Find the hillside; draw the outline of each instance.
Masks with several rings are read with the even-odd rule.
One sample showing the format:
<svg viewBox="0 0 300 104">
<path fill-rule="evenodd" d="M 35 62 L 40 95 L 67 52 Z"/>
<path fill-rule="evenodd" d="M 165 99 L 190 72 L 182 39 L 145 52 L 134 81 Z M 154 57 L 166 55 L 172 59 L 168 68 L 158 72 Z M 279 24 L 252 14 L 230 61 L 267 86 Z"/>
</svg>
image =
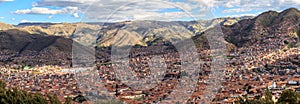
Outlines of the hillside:
<svg viewBox="0 0 300 104">
<path fill-rule="evenodd" d="M 161 21 L 133 21 L 121 22 L 108 25 L 105 25 L 101 30 L 100 36 L 97 41 L 98 42 L 98 46 L 102 47 L 106 47 L 114 45 L 117 46 L 136 45 L 147 46 L 155 44 L 161 44 L 161 42 L 181 40 L 186 39 L 201 33 L 202 32 L 219 24 L 224 25 L 231 25 L 242 19 L 250 18 L 252 17 L 243 17 L 239 18 L 220 18 L 209 20 L 190 21 L 186 22 L 180 21 L 165 22 Z"/>
<path fill-rule="evenodd" d="M 1 52 L 0 50 L 1 55 L 0 59 L 0 63 L 4 64 L 35 65 L 51 64 L 60 65 L 69 65 L 70 63 L 72 48 L 72 40 L 70 39 L 65 38 L 56 36 L 45 36 L 36 34 L 32 34 L 22 31 L 15 29 L 11 29 L 13 30 L 1 31 L 0 32 L 0 38 L 1 36 L 0 46 Z"/>
<path fill-rule="evenodd" d="M 0 22 L 0 30 L 6 30 L 10 29 L 15 28 L 13 25 L 7 24 Z"/>
<path fill-rule="evenodd" d="M 227 41 L 232 43 L 239 47 L 248 46 L 260 41 L 263 37 L 267 37 L 270 34 L 287 34 L 287 35 L 295 38 L 299 38 L 300 16 L 300 11 L 294 8 L 291 8 L 279 13 L 274 11 L 271 11 L 265 12 L 252 19 L 248 19 L 242 20 L 235 24 L 231 26 L 222 26 L 223 32 L 225 33 L 226 39 Z"/>
<path fill-rule="evenodd" d="M 196 45 L 200 49 L 209 49 L 207 37 L 216 32 L 214 27 L 219 23 L 220 32 L 225 36 L 223 40 L 221 37 L 213 37 L 227 46 L 228 52 L 257 45 L 264 47 L 272 42 L 268 40 L 280 39 L 278 41 L 280 45 L 286 47 L 286 48 L 299 45 L 299 21 L 300 15 L 299 10 L 292 8 L 279 13 L 274 11 L 268 11 L 253 18 L 248 17 L 242 18 L 220 18 L 207 21 L 191 21 L 187 22 L 177 21 L 168 22 L 158 21 L 130 21 L 114 23 L 108 23 L 101 26 L 97 23 L 82 23 L 70 24 L 66 23 L 50 24 L 21 24 L 15 27 L 1 23 L 1 27 L 9 27 L 1 31 L 1 39 L 2 39 L 0 48 L 2 49 L 1 60 L 3 62 L 17 63 L 15 60 L 29 62 L 36 63 L 40 61 L 47 63 L 63 64 L 70 65 L 73 39 L 75 41 L 85 45 L 96 45 L 100 47 L 109 47 L 113 45 L 120 46 L 132 45 L 141 46 L 159 46 L 163 45 L 167 46 L 168 42 L 184 39 L 192 37 Z M 99 57 L 108 57 L 110 48 L 98 48 Z M 51 57 L 55 60 L 61 60 L 65 62 L 57 61 L 47 61 L 47 59 L 52 60 Z M 45 54 L 52 54 L 58 56 L 51 56 Z M 63 59 L 54 59 L 58 57 Z"/>
<path fill-rule="evenodd" d="M 10 25 L 2 23 L 0 25 L 0 30 L 17 29 L 21 31 L 27 32 L 31 34 L 35 34 L 55 36 L 61 36 L 72 39 L 80 43 L 88 45 L 96 45 L 96 40 L 99 47 L 106 47 L 114 45 L 119 46 L 133 45 L 137 45 L 146 46 L 154 44 L 161 44 L 155 42 L 163 42 L 167 40 L 175 40 L 188 38 L 200 33 L 220 23 L 222 25 L 231 25 L 242 19 L 252 18 L 250 17 L 240 17 L 238 18 L 220 18 L 209 20 L 187 21 L 173 21 L 169 22 L 157 21 L 131 21 L 112 23 L 50 23 L 21 23 L 15 26 Z"/>
</svg>

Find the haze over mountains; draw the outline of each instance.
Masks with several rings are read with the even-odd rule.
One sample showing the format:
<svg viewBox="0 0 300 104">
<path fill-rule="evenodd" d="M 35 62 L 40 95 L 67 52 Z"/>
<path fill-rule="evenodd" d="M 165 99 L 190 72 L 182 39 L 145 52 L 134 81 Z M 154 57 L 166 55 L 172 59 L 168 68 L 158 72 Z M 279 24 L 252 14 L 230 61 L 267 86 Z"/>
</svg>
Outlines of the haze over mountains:
<svg viewBox="0 0 300 104">
<path fill-rule="evenodd" d="M 249 17 L 235 18 L 221 18 L 204 21 L 174 21 L 170 22 L 156 21 L 129 21 L 114 23 L 109 23 L 102 25 L 99 23 L 50 23 L 46 24 L 42 23 L 25 23 L 15 26 L 2 23 L 0 24 L 1 50 L 1 56 L 6 56 L 0 59 L 0 63 L 23 63 L 19 60 L 26 60 L 27 63 L 59 64 L 66 65 L 70 64 L 72 48 L 72 39 L 84 45 L 91 45 L 100 47 L 119 46 L 135 45 L 140 46 L 166 45 L 165 42 L 172 40 L 179 40 L 187 38 L 192 38 L 197 46 L 203 46 L 198 48 L 210 48 L 204 46 L 207 42 L 206 37 L 216 25 L 220 24 L 222 31 L 225 35 L 225 39 L 224 41 L 231 49 L 245 47 L 257 44 L 261 44 L 260 42 L 271 34 L 286 34 L 287 37 L 291 37 L 298 41 L 293 41 L 296 45 L 299 41 L 300 23 L 300 11 L 294 8 L 290 8 L 282 12 L 268 11 L 253 18 Z"/>
</svg>

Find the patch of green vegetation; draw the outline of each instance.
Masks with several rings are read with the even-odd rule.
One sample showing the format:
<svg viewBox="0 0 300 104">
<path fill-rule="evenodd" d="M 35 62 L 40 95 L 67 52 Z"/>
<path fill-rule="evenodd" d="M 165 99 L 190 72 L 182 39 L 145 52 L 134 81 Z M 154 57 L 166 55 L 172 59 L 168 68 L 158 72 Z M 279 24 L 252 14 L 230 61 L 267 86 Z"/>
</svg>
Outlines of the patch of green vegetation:
<svg viewBox="0 0 300 104">
<path fill-rule="evenodd" d="M 83 101 L 87 101 L 87 98 L 81 95 L 79 95 L 75 97 L 74 96 L 73 101 L 80 103 L 85 102 Z"/>
<path fill-rule="evenodd" d="M 280 99 L 279 97 L 278 101 L 273 101 L 272 96 L 272 94 L 270 90 L 268 88 L 265 92 L 265 97 L 257 100 L 258 99 L 250 100 L 247 98 L 247 95 L 243 97 L 238 98 L 241 99 L 237 101 L 237 103 L 242 104 L 299 104 L 300 102 L 300 94 L 292 90 L 288 90 L 284 91 L 283 92 L 280 96 Z"/>
<path fill-rule="evenodd" d="M 6 86 L 5 82 L 1 81 L 0 82 L 0 104 L 61 104 L 63 103 L 59 101 L 57 95 L 50 95 L 44 96 L 41 94 L 37 92 L 37 93 L 32 94 L 22 90 L 20 90 L 16 88 L 10 89 L 6 89 L 5 86 Z M 66 100 L 65 104 L 71 104 L 71 101 Z"/>
<path fill-rule="evenodd" d="M 228 55 L 224 58 L 229 59 L 233 59 L 235 57 L 233 56 L 228 56 Z"/>
</svg>

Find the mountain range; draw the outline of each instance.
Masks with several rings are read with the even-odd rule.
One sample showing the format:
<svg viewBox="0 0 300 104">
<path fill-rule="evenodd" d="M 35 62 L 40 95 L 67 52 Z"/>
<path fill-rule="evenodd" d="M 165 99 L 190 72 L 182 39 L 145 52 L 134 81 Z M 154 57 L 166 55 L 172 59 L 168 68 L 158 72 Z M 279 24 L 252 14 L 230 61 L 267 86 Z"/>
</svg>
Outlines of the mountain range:
<svg viewBox="0 0 300 104">
<path fill-rule="evenodd" d="M 240 17 L 238 18 L 219 18 L 211 20 L 185 21 L 173 21 L 169 22 L 157 21 L 129 21 L 113 23 L 21 23 L 15 26 L 7 24 L 1 23 L 0 26 L 0 30 L 17 29 L 21 31 L 27 32 L 31 34 L 49 35 L 54 36 L 62 36 L 67 38 L 71 38 L 79 42 L 86 44 L 90 43 L 90 41 L 97 41 L 97 45 L 101 47 L 107 47 L 113 45 L 121 46 L 132 45 L 136 45 L 147 46 L 147 44 L 152 42 L 158 38 L 157 36 L 164 36 L 165 39 L 176 39 L 189 38 L 208 29 L 213 27 L 218 24 L 227 25 L 231 25 L 235 23 L 240 20 L 250 18 L 252 17 Z M 91 43 L 96 46 L 96 42 Z"/>
<path fill-rule="evenodd" d="M 297 38 L 299 38 L 300 16 L 300 12 L 298 9 L 294 8 L 290 8 L 281 12 L 272 11 L 268 11 L 263 13 L 252 19 L 248 19 L 242 20 L 235 24 L 230 26 L 222 26 L 222 29 L 226 36 L 227 41 L 232 43 L 239 47 L 248 46 L 253 44 L 261 39 L 262 37 L 267 36 L 270 34 L 287 34 L 287 36 L 291 36 Z"/>
<path fill-rule="evenodd" d="M 300 29 L 300 11 L 294 8 L 290 8 L 281 12 L 269 11 L 263 13 L 255 17 L 225 18 L 219 18 L 211 20 L 185 21 L 173 21 L 169 22 L 161 21 L 128 21 L 113 23 L 23 23 L 15 26 L 3 23 L 0 23 L 1 54 L 0 63 L 5 64 L 9 63 L 12 64 L 21 63 L 30 64 L 34 64 L 38 63 L 47 64 L 70 65 L 71 56 L 73 43 L 81 43 L 80 47 L 85 45 L 96 46 L 98 50 L 102 51 L 99 58 L 106 56 L 102 54 L 109 54 L 109 47 L 116 46 L 167 46 L 165 43 L 169 41 L 192 38 L 197 47 L 210 49 L 207 45 L 207 36 L 213 32 L 214 28 L 219 27 L 224 35 L 224 44 L 227 44 L 228 51 L 259 44 L 262 45 L 262 39 L 266 39 L 270 34 L 284 34 L 288 37 L 292 37 L 296 40 L 295 44 L 298 45 Z"/>
</svg>

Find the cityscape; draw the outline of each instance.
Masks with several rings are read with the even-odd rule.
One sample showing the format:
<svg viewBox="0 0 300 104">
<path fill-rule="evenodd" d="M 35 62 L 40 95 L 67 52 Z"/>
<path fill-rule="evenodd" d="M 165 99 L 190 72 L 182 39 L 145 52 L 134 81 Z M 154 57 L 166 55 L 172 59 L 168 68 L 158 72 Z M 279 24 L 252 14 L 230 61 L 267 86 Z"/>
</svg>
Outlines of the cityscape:
<svg viewBox="0 0 300 104">
<path fill-rule="evenodd" d="M 278 4 L 275 0 L 270 0 L 270 7 L 256 2 L 247 2 L 239 0 L 239 3 L 213 0 L 209 3 L 199 0 L 160 1 L 168 7 L 156 2 L 138 1 L 132 4 L 128 1 L 120 0 L 120 4 L 127 4 L 122 6 L 114 6 L 119 3 L 96 0 L 79 1 L 75 0 L 33 0 L 29 9 L 18 9 L 12 11 L 0 13 L 0 104 L 129 104 L 300 104 L 300 2 L 296 0 L 284 0 Z M 214 15 L 214 18 L 198 18 L 199 14 L 191 13 L 197 20 L 179 15 L 183 12 L 193 11 L 195 2 L 197 6 L 203 3 L 216 8 L 215 12 L 204 12 L 209 16 Z M 0 0 L 0 5 L 16 5 L 19 0 Z M 248 11 L 237 11 L 249 8 L 253 5 L 259 9 L 248 10 L 254 15 L 247 15 Z M 182 11 L 169 7 L 168 3 L 182 6 Z M 95 17 L 102 14 L 112 16 L 106 21 L 95 21 L 94 19 L 104 20 L 104 16 Z M 118 8 L 114 12 L 107 8 L 111 6 Z M 24 20 L 18 22 L 20 15 L 24 15 Z M 192 9 L 184 9 L 185 5 L 189 5 Z M 232 15 L 228 12 L 233 11 L 237 13 Z M 245 12 L 245 15 L 241 15 L 237 12 Z M 57 17 L 65 19 L 56 21 Z M 108 10 L 115 15 L 107 14 Z M 218 12 L 221 7 L 223 12 Z M 144 13 L 143 17 L 138 12 Z M 156 12 L 155 9 L 163 11 Z M 118 13 L 121 10 L 124 14 Z M 162 19 L 155 16 L 162 16 Z M 98 10 L 88 10 L 94 8 Z"/>
</svg>

